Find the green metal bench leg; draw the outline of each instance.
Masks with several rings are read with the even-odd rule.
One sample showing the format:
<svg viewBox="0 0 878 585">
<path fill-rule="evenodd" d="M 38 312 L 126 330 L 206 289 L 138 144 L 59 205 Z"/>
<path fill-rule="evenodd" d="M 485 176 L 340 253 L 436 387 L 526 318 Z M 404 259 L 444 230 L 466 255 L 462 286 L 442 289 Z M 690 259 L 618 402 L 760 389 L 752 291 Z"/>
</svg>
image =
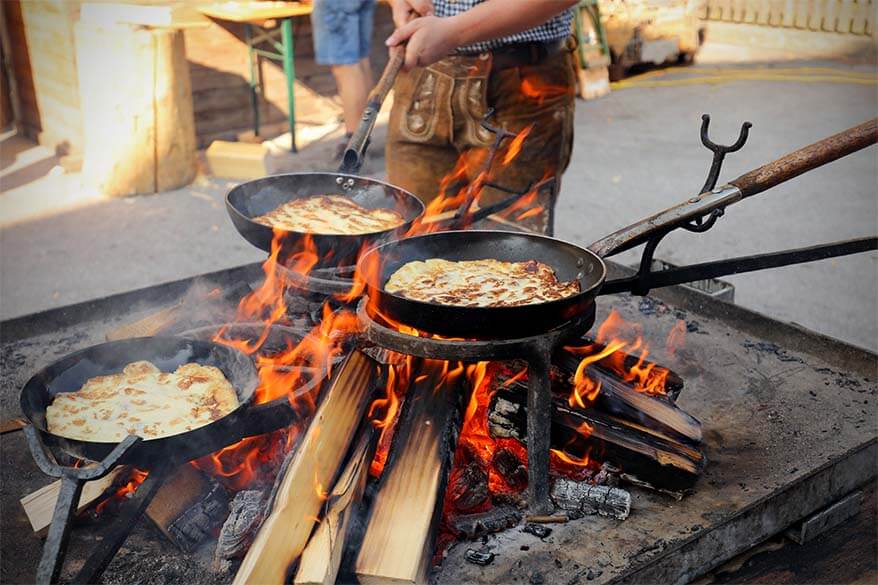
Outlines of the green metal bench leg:
<svg viewBox="0 0 878 585">
<path fill-rule="evenodd" d="M 248 55 L 250 100 L 253 122 L 254 136 L 258 136 L 260 128 L 260 120 L 258 98 L 258 88 L 259 84 L 258 73 L 258 54 L 254 53 L 252 25 L 246 22 L 244 28 Z"/>
<path fill-rule="evenodd" d="M 291 136 L 291 151 L 296 154 L 297 150 L 295 120 L 295 106 L 294 83 L 295 76 L 294 49 L 292 29 L 292 18 L 286 18 L 281 22 L 282 32 L 282 42 L 283 64 L 286 80 L 288 100 L 288 118 Z"/>
</svg>

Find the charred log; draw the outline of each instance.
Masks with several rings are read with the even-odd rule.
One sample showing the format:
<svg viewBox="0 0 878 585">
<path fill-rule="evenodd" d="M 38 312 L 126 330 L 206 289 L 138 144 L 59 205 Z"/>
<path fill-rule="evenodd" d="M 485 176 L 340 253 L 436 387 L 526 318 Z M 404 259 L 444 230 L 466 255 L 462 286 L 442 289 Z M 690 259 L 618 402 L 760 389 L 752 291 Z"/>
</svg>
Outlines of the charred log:
<svg viewBox="0 0 878 585">
<path fill-rule="evenodd" d="M 451 521 L 451 528 L 459 535 L 468 539 L 472 539 L 507 529 L 516 525 L 523 519 L 520 511 L 510 506 L 496 506 L 485 512 L 458 516 Z"/>
<path fill-rule="evenodd" d="M 691 489 L 706 463 L 703 454 L 696 448 L 680 442 L 673 438 L 624 420 L 591 410 L 586 412 L 569 409 L 564 401 L 554 400 L 552 406 L 552 444 L 560 448 L 575 442 L 582 454 L 590 452 L 592 457 L 618 465 L 623 472 L 659 489 L 678 492 Z M 494 398 L 489 413 L 489 429 L 494 437 L 510 437 L 526 443 L 526 408 L 525 399 L 521 392 L 507 391 L 498 393 Z M 585 423 L 591 430 L 587 437 L 579 432 Z"/>
<path fill-rule="evenodd" d="M 230 567 L 230 560 L 238 558 L 242 558 L 250 546 L 265 515 L 267 501 L 266 492 L 259 490 L 245 490 L 237 493 L 230 503 L 228 516 L 220 531 L 216 547 L 214 561 L 214 569 L 219 572 L 226 572 Z"/>
<path fill-rule="evenodd" d="M 594 485 L 588 482 L 579 482 L 559 477 L 554 483 L 551 492 L 552 499 L 558 508 L 564 511 L 571 518 L 577 518 L 582 516 L 595 514 L 620 520 L 626 519 L 630 513 L 631 497 L 627 491 L 621 489 L 606 486 Z"/>
<path fill-rule="evenodd" d="M 702 441 L 702 429 L 699 421 L 676 406 L 673 399 L 682 387 L 682 379 L 669 371 L 667 385 L 668 395 L 651 395 L 635 390 L 633 385 L 623 380 L 616 374 L 597 364 L 592 364 L 586 367 L 586 374 L 593 380 L 601 384 L 601 389 L 593 406 L 594 409 L 638 424 L 644 427 L 655 429 L 684 443 L 697 444 Z M 556 366 L 569 377 L 574 374 L 582 358 L 567 351 L 560 351 L 555 358 Z M 556 389 L 556 393 L 565 395 L 569 394 L 569 388 Z M 672 388 L 677 388 L 676 394 L 672 394 Z"/>
<path fill-rule="evenodd" d="M 488 481 L 487 475 L 477 463 L 470 463 L 452 471 L 449 481 L 449 487 L 447 493 L 455 509 L 464 512 L 472 510 L 483 504 L 489 498 Z"/>
</svg>

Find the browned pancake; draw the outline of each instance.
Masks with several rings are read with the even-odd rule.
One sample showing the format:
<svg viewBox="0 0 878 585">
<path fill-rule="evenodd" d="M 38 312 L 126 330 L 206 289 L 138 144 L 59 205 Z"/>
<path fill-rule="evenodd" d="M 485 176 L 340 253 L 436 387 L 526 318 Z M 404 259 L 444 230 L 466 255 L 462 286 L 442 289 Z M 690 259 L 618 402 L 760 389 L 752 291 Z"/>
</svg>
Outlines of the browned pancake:
<svg viewBox="0 0 878 585">
<path fill-rule="evenodd" d="M 258 223 L 287 230 L 305 233 L 340 235 L 358 235 L 386 231 L 402 225 L 405 221 L 401 214 L 392 209 L 366 209 L 349 198 L 341 195 L 319 195 L 290 201 L 269 212 L 253 219 Z"/>
<path fill-rule="evenodd" d="M 492 307 L 515 306 L 540 303 L 568 297 L 580 292 L 579 281 L 559 282 L 552 268 L 537 261 L 507 262 L 490 259 L 454 262 L 442 259 L 429 259 L 425 261 L 409 262 L 397 270 L 386 283 L 385 290 L 414 300 L 466 307 Z"/>
<path fill-rule="evenodd" d="M 221 418 L 237 408 L 239 404 L 235 390 L 219 368 L 192 363 L 182 365 L 173 373 L 162 372 L 150 362 L 140 361 L 128 364 L 120 373 L 90 378 L 78 391 L 58 393 L 46 411 L 47 425 L 50 433 L 74 439 L 102 442 L 119 442 L 131 433 L 148 440 L 190 431 Z"/>
</svg>

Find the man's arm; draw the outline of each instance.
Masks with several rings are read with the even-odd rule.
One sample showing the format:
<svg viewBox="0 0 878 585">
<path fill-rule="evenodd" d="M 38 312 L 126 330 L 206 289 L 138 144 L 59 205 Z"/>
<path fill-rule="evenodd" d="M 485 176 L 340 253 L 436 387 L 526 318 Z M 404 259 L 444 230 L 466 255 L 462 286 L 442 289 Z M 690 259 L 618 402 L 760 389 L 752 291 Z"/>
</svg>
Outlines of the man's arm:
<svg viewBox="0 0 878 585">
<path fill-rule="evenodd" d="M 486 0 L 469 10 L 448 18 L 429 16 L 417 18 L 396 29 L 385 43 L 391 47 L 406 43 L 406 68 L 429 65 L 447 55 L 457 47 L 510 35 L 538 26 L 557 14 L 577 4 L 577 0 Z"/>
</svg>

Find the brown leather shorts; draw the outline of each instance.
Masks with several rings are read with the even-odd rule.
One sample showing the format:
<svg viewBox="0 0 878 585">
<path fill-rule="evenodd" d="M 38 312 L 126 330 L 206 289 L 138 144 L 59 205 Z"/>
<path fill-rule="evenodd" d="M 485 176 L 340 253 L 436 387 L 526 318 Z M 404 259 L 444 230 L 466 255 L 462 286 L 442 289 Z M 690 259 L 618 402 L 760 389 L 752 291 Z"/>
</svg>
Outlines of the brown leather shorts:
<svg viewBox="0 0 878 585">
<path fill-rule="evenodd" d="M 524 190 L 532 183 L 551 176 L 557 179 L 555 188 L 541 197 L 545 211 L 520 222 L 539 232 L 550 232 L 551 214 L 560 185 L 560 177 L 570 161 L 573 136 L 576 72 L 572 43 L 568 43 L 569 50 L 558 51 L 545 57 L 540 63 L 516 66 L 492 67 L 492 54 L 451 56 L 431 66 L 401 73 L 395 85 L 386 149 L 388 181 L 410 191 L 426 202 L 433 200 L 448 183 L 441 180 L 454 172 L 459 160 L 467 164 L 456 168 L 471 181 L 479 171 L 487 149 L 493 141 L 494 135 L 480 126 L 480 122 L 490 107 L 496 110 L 491 123 L 516 133 L 532 125 L 519 156 L 503 168 L 497 159 L 491 171 L 492 181 L 509 189 Z M 495 189 L 486 189 L 480 201 L 481 206 L 500 200 L 507 195 Z"/>
</svg>

